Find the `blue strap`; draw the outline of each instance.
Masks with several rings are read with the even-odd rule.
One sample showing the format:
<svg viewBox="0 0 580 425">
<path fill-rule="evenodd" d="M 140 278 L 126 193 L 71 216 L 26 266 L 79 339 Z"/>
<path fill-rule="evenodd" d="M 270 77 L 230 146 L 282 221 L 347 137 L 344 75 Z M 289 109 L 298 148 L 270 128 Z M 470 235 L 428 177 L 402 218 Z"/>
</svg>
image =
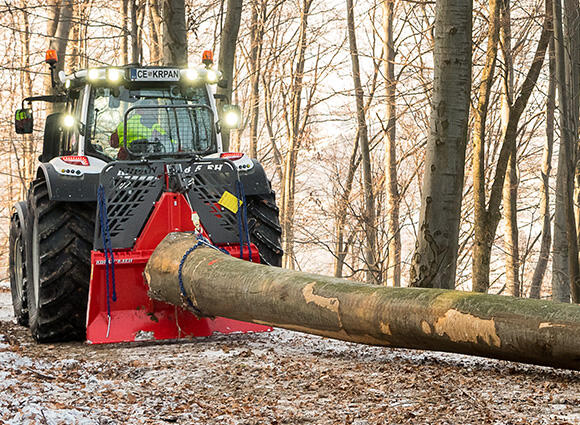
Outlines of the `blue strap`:
<svg viewBox="0 0 580 425">
<path fill-rule="evenodd" d="M 110 304 L 111 299 L 115 302 L 117 299 L 116 291 L 114 254 L 113 253 L 109 226 L 107 212 L 107 206 L 105 193 L 103 185 L 99 185 L 97 193 L 101 234 L 105 257 L 106 279 L 106 290 L 107 310 L 107 314 L 109 318 L 111 309 Z M 112 297 L 110 286 L 112 282 Z"/>
<path fill-rule="evenodd" d="M 223 248 L 214 246 L 209 240 L 202 235 L 198 233 L 196 234 L 197 240 L 196 244 L 187 250 L 184 254 L 180 262 L 178 270 L 178 277 L 180 289 L 181 294 L 186 300 L 189 306 L 195 313 L 199 318 L 203 316 L 202 312 L 194 305 L 192 301 L 189 297 L 185 289 L 183 282 L 183 277 L 182 272 L 184 264 L 188 256 L 196 249 L 200 247 L 206 247 L 214 249 L 222 252 L 229 255 L 229 252 Z"/>
</svg>

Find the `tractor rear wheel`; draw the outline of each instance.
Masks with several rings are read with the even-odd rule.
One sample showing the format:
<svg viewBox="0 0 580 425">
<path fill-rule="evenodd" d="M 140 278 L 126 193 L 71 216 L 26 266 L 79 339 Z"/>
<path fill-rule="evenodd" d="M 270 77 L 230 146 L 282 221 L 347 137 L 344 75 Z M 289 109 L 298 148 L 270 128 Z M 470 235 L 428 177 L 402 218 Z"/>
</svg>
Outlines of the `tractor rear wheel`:
<svg viewBox="0 0 580 425">
<path fill-rule="evenodd" d="M 28 313 L 26 287 L 27 270 L 26 263 L 26 252 L 27 238 L 23 228 L 25 223 L 22 223 L 17 213 L 14 213 L 11 218 L 9 232 L 9 270 L 11 291 L 14 314 L 18 324 L 24 326 L 28 326 Z"/>
<path fill-rule="evenodd" d="M 86 315 L 90 274 L 90 258 L 93 241 L 96 204 L 88 203 L 80 203 L 54 202 L 49 200 L 48 189 L 45 181 L 36 181 L 33 186 L 29 195 L 29 228 L 31 232 L 31 243 L 27 250 L 28 258 L 27 262 L 32 270 L 27 286 L 30 328 L 34 339 L 39 342 L 49 342 L 77 340 L 84 340 L 86 333 Z"/>
<path fill-rule="evenodd" d="M 271 190 L 268 194 L 247 196 L 248 227 L 250 235 L 251 242 L 255 244 L 259 251 L 261 263 L 273 266 L 281 267 L 283 252 L 281 245 L 281 229 L 279 219 L 279 210 L 276 204 L 275 193 Z"/>
</svg>

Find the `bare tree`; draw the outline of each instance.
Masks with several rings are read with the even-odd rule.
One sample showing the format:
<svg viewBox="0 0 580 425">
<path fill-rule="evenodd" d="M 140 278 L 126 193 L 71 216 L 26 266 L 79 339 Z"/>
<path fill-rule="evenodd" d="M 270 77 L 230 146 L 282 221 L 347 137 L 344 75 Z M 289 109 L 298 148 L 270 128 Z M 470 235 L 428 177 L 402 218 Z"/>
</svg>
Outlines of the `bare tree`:
<svg viewBox="0 0 580 425">
<path fill-rule="evenodd" d="M 352 0 L 347 0 L 347 24 L 350 49 L 350 53 L 352 64 L 352 76 L 354 84 L 356 104 L 359 141 L 362 159 L 363 177 L 363 182 L 365 205 L 363 222 L 366 239 L 365 250 L 365 254 L 367 265 L 366 280 L 371 283 L 378 283 L 381 279 L 377 270 L 377 247 L 376 216 L 371 161 L 369 143 L 368 129 L 366 121 L 364 103 L 364 93 L 361 82 L 360 73 L 359 57 L 355 33 L 354 13 Z"/>
<path fill-rule="evenodd" d="M 385 168 L 388 228 L 387 233 L 388 242 L 387 271 L 384 283 L 386 285 L 392 282 L 393 286 L 399 287 L 401 279 L 401 239 L 399 219 L 400 202 L 397 175 L 397 158 L 396 125 L 397 114 L 396 107 L 395 51 L 393 35 L 394 0 L 383 0 L 384 49 L 385 63 L 386 111 Z"/>
<path fill-rule="evenodd" d="M 539 255 L 532 279 L 530 290 L 530 298 L 540 298 L 542 283 L 547 267 L 550 254 L 551 240 L 550 186 L 549 185 L 554 139 L 555 103 L 556 89 L 555 74 L 554 39 L 551 37 L 549 45 L 549 82 L 546 105 L 546 136 L 543 150 L 542 167 L 541 174 L 542 182 L 541 191 L 540 212 L 542 223 L 542 235 Z"/>
</svg>

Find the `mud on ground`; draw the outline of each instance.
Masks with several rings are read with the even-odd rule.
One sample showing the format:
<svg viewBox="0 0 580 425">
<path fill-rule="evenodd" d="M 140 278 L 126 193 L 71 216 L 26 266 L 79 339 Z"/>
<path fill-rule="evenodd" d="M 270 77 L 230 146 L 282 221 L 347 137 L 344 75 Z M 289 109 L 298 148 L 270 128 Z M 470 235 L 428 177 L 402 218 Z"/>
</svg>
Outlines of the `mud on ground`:
<svg viewBox="0 0 580 425">
<path fill-rule="evenodd" d="M 580 424 L 580 373 L 459 355 L 364 346 L 281 330 L 266 334 L 218 336 L 174 343 L 147 343 L 92 346 L 80 343 L 44 345 L 33 344 L 27 329 L 15 324 L 11 315 L 9 294 L 4 289 L 0 294 L 0 423 L 13 424 L 326 424 Z"/>
</svg>

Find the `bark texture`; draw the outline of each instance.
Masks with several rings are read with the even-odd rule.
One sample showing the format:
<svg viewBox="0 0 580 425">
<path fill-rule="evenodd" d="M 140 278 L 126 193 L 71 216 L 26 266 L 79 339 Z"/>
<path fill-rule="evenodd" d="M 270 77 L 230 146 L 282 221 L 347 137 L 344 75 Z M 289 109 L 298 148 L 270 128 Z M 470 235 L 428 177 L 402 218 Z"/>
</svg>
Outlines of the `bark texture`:
<svg viewBox="0 0 580 425">
<path fill-rule="evenodd" d="M 230 102 L 233 88 L 235 55 L 238 39 L 238 35 L 241 18 L 242 8 L 242 0 L 227 0 L 227 9 L 226 16 L 220 40 L 220 50 L 218 64 L 218 68 L 223 74 L 223 78 L 227 83 L 226 88 L 218 87 L 217 92 L 227 98 L 226 104 Z M 229 151 L 229 138 L 230 132 L 226 129 L 222 129 L 222 142 L 224 151 Z M 224 102 L 220 101 L 219 106 L 223 106 Z"/>
<path fill-rule="evenodd" d="M 184 0 L 164 0 L 163 7 L 163 60 L 165 65 L 187 66 L 187 29 L 185 19 L 185 4 Z"/>
<path fill-rule="evenodd" d="M 359 56 L 356 38 L 355 29 L 353 1 L 347 0 L 347 23 L 349 43 L 352 68 L 352 75 L 355 92 L 357 124 L 358 127 L 357 132 L 359 136 L 359 144 L 361 151 L 363 175 L 363 187 L 365 206 L 363 216 L 363 220 L 366 242 L 364 248 L 366 267 L 366 280 L 370 283 L 377 283 L 381 281 L 380 274 L 377 265 L 377 235 L 375 203 L 375 199 L 373 187 L 372 168 L 368 130 L 364 102 L 364 92 L 362 86 L 360 73 Z"/>
<path fill-rule="evenodd" d="M 397 178 L 396 129 L 396 121 L 397 117 L 396 104 L 395 53 L 393 31 L 394 7 L 394 0 L 386 0 L 383 4 L 384 46 L 385 58 L 386 112 L 385 120 L 387 124 L 385 146 L 385 171 L 387 207 L 387 223 L 388 229 L 387 233 L 388 241 L 387 269 L 386 278 L 383 284 L 399 287 L 401 279 L 401 239 L 399 217 L 400 197 Z"/>
<path fill-rule="evenodd" d="M 437 289 L 372 286 L 341 279 L 265 266 L 239 260 L 209 248 L 198 248 L 190 253 L 184 262 L 182 272 L 184 289 L 195 306 L 196 314 L 206 317 L 218 316 L 284 328 L 359 343 L 453 352 L 580 370 L 580 306 L 543 301 Z M 145 276 L 151 298 L 183 307 L 188 306 L 180 290 L 178 275 L 179 265 L 186 251 L 195 244 L 195 237 L 189 234 L 171 233 L 160 243 L 147 264 Z"/>
<path fill-rule="evenodd" d="M 551 168 L 554 138 L 555 104 L 555 70 L 554 41 L 552 37 L 549 46 L 549 82 L 546 106 L 546 137 L 543 149 L 542 168 L 541 175 L 542 179 L 540 209 L 542 221 L 542 231 L 540 251 L 538 261 L 534 270 L 530 290 L 530 298 L 540 299 L 542 284 L 550 255 L 551 239 L 550 192 L 549 180 Z"/>
<path fill-rule="evenodd" d="M 471 90 L 472 38 L 472 1 L 456 0 L 438 0 L 436 8 L 434 55 L 434 79 L 430 125 L 430 131 L 427 146 L 418 237 L 412 262 L 410 276 L 411 286 L 453 289 L 455 284 L 459 227 L 461 208 L 468 120 Z"/>
<path fill-rule="evenodd" d="M 489 0 L 489 19 L 488 38 L 485 63 L 482 75 L 482 80 L 479 90 L 479 96 L 475 114 L 473 145 L 473 171 L 474 193 L 474 243 L 472 260 L 473 280 L 473 290 L 479 292 L 486 292 L 489 286 L 489 281 L 491 250 L 495 234 L 490 231 L 490 215 L 486 209 L 485 149 L 486 145 L 486 121 L 490 95 L 492 87 L 497 56 L 497 48 L 499 40 L 500 28 L 499 14 L 500 10 L 500 0 Z"/>
</svg>

